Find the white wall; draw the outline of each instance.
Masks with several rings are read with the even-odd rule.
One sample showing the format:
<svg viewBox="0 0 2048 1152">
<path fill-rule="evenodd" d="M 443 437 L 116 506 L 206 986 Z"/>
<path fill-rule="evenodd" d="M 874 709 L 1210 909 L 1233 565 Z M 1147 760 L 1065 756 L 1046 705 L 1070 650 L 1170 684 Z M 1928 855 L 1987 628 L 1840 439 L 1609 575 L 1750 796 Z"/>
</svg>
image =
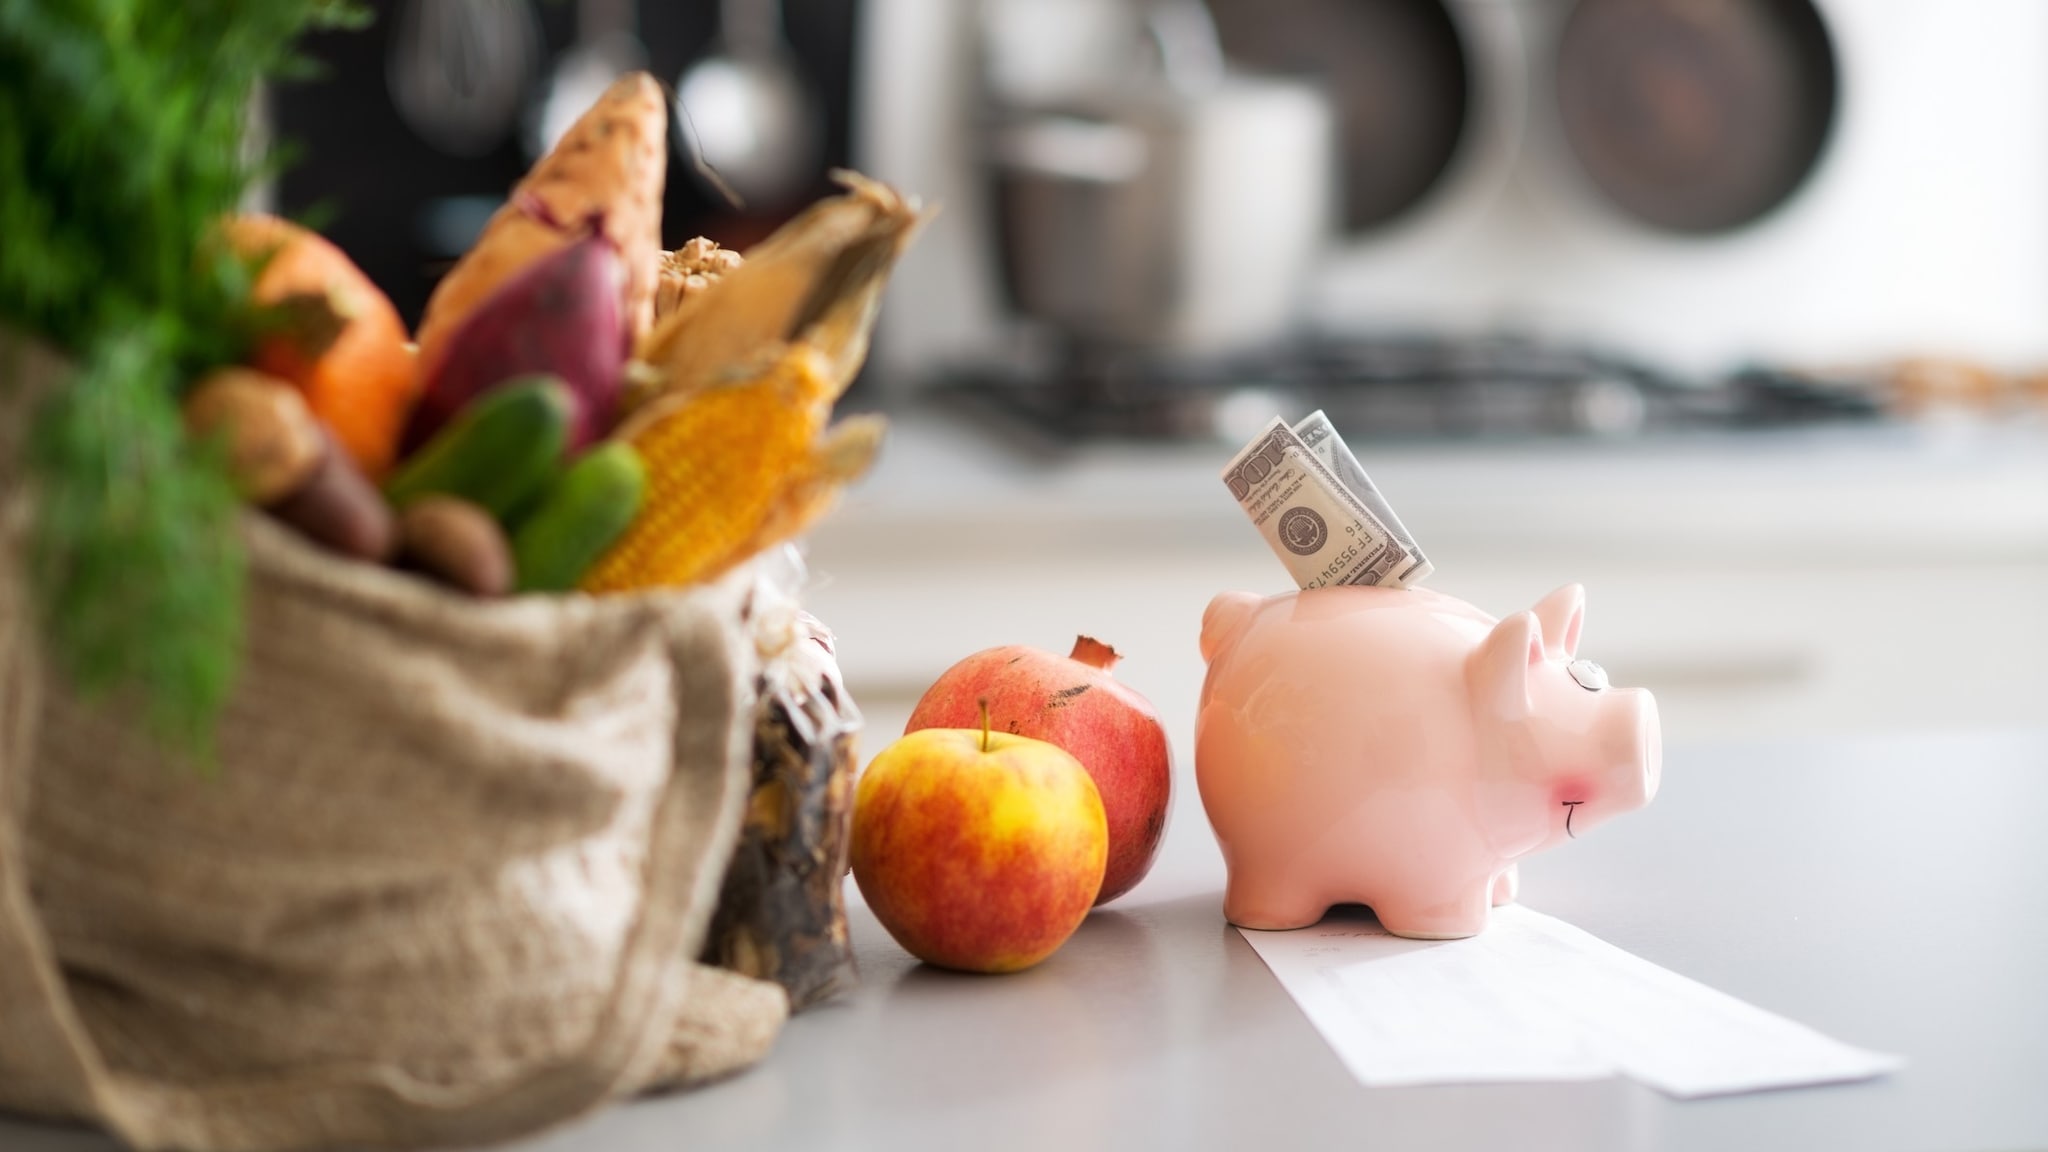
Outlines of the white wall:
<svg viewBox="0 0 2048 1152">
<path fill-rule="evenodd" d="M 1650 234 L 1610 213 L 1565 161 L 1556 130 L 1534 100 L 1513 155 L 1491 154 L 1453 179 L 1492 191 L 1422 216 L 1391 235 L 1355 243 L 1333 260 L 1321 288 L 1318 311 L 1328 322 L 1523 323 L 1544 331 L 1605 338 L 1659 357 L 1709 364 L 1751 355 L 1832 361 L 1931 352 L 2022 363 L 2048 355 L 2048 4 L 2037 0 L 1820 0 L 1841 62 L 1838 123 L 1817 171 L 1789 204 L 1757 225 L 1718 239 L 1678 239 Z M 1514 5 L 1530 38 L 1542 36 L 1535 5 Z M 1524 83 L 1538 90 L 1550 80 L 1535 68 Z"/>
<path fill-rule="evenodd" d="M 1501 67 L 1485 82 L 1522 105 L 1480 125 L 1473 154 L 1443 187 L 1441 203 L 1385 234 L 1350 243 L 1333 255 L 1315 287 L 1316 315 L 1333 326 L 1418 323 L 1450 329 L 1509 323 L 1567 337 L 1592 337 L 1682 366 L 1709 367 L 1751 355 L 1837 362 L 1910 353 L 1965 355 L 2013 365 L 2048 359 L 2048 0 L 1818 0 L 1837 44 L 1841 67 L 1840 119 L 1819 168 L 1792 203 L 1753 228 L 1709 241 L 1655 237 L 1611 215 L 1560 159 L 1562 148 L 1533 93 L 1549 84 L 1541 68 Z M 903 372 L 993 347 L 1004 336 L 988 254 L 980 181 L 969 165 L 976 122 L 974 51 L 978 5 L 960 0 L 873 0 L 866 10 L 858 163 L 946 205 L 946 212 L 905 261 L 884 317 L 877 362 Z M 1482 52 L 1522 39 L 1541 41 L 1556 0 L 1452 0 L 1469 18 Z M 1008 5 L 1085 12 L 1109 0 L 1008 0 Z"/>
</svg>

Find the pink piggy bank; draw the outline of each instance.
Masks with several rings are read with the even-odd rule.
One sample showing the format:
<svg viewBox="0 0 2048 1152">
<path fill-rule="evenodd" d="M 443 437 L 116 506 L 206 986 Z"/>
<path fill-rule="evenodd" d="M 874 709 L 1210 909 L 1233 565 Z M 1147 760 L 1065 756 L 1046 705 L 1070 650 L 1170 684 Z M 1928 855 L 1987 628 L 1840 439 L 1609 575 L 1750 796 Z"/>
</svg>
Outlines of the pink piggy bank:
<svg viewBox="0 0 2048 1152">
<path fill-rule="evenodd" d="M 1609 687 L 1599 665 L 1576 659 L 1584 608 L 1584 588 L 1571 584 L 1546 596 L 1535 608 L 1498 621 L 1458 599 L 1421 589 L 1340 586 L 1267 597 L 1234 591 L 1214 598 L 1204 616 L 1200 646 L 1208 667 L 1196 727 L 1196 769 L 1201 798 L 1228 865 L 1225 917 L 1246 928 L 1287 929 L 1313 924 L 1335 903 L 1369 904 L 1388 932 L 1429 940 L 1470 936 L 1486 927 L 1490 907 L 1515 898 L 1516 860 L 1649 802 L 1661 778 L 1661 740 L 1657 709 L 1649 691 Z"/>
</svg>

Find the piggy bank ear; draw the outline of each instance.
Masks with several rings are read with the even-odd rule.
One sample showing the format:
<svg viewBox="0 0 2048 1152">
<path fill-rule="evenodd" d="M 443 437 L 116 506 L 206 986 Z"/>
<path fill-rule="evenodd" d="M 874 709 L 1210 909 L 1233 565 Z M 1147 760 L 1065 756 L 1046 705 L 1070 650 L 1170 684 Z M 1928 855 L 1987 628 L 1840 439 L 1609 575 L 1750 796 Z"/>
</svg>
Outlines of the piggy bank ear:
<svg viewBox="0 0 2048 1152">
<path fill-rule="evenodd" d="M 1526 611 L 1501 620 L 1473 656 L 1469 672 L 1475 702 L 1490 715 L 1504 719 L 1520 719 L 1531 714 L 1530 671 L 1545 659 L 1542 629 L 1534 613 Z"/>
<path fill-rule="evenodd" d="M 1546 596 L 1532 609 L 1539 622 L 1546 647 L 1553 657 L 1575 658 L 1579 647 L 1584 615 L 1585 592 L 1582 585 L 1574 583 L 1559 588 Z"/>
<path fill-rule="evenodd" d="M 1205 662 L 1213 663 L 1217 655 L 1237 638 L 1264 599 L 1250 592 L 1224 592 L 1213 599 L 1205 611 L 1200 636 L 1200 650 Z"/>
</svg>

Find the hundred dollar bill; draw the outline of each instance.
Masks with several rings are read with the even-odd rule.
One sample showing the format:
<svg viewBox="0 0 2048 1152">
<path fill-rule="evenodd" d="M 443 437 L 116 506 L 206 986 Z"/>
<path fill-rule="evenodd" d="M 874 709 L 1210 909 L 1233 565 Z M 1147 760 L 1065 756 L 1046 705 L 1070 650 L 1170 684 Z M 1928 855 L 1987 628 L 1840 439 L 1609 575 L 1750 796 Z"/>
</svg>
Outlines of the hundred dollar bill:
<svg viewBox="0 0 2048 1152">
<path fill-rule="evenodd" d="M 1341 584 L 1401 586 L 1399 573 L 1412 568 L 1412 558 L 1397 538 L 1324 466 L 1285 421 L 1277 417 L 1232 459 L 1221 475 L 1228 489 L 1303 590 Z"/>
<path fill-rule="evenodd" d="M 1410 554 L 1413 566 L 1397 574 L 1401 585 L 1419 584 L 1434 572 L 1433 565 L 1372 481 L 1324 412 L 1318 410 L 1294 425 L 1293 429 L 1320 462 L 1325 465 L 1350 492 L 1374 514 Z"/>
</svg>

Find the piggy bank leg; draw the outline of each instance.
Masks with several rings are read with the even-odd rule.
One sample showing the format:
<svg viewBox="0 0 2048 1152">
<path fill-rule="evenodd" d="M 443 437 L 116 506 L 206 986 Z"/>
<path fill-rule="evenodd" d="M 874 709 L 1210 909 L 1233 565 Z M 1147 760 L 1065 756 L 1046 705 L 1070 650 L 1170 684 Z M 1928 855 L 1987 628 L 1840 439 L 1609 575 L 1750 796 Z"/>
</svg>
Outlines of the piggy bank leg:
<svg viewBox="0 0 2048 1152">
<path fill-rule="evenodd" d="M 1513 903 L 1517 898 L 1519 886 L 1518 865 L 1511 863 L 1495 877 L 1492 889 L 1492 905 L 1497 906 Z"/>
<path fill-rule="evenodd" d="M 1229 872 L 1224 899 L 1224 915 L 1231 924 L 1254 930 L 1287 930 L 1309 926 L 1319 921 L 1328 910 L 1331 903 L 1284 870 L 1270 873 L 1259 869 L 1234 868 Z"/>
<path fill-rule="evenodd" d="M 1478 934 L 1486 925 L 1496 883 L 1489 880 L 1448 898 L 1420 900 L 1383 900 L 1372 905 L 1382 927 L 1394 935 L 1409 938 L 1438 940 L 1464 938 Z"/>
</svg>

